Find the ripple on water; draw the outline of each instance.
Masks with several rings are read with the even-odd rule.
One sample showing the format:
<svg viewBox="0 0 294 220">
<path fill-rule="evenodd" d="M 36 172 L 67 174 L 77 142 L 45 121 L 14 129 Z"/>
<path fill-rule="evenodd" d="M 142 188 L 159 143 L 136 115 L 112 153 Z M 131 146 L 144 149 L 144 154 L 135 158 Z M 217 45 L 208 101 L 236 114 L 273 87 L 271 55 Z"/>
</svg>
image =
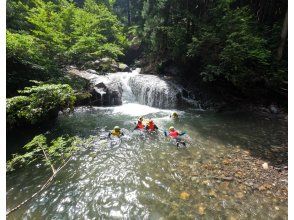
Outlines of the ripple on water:
<svg viewBox="0 0 294 220">
<path fill-rule="evenodd" d="M 168 117 L 171 111 L 163 111 L 159 109 L 133 109 L 129 114 L 123 106 L 118 108 L 96 109 L 80 109 L 70 116 L 60 115 L 56 126 L 51 133 L 57 136 L 64 133 L 79 135 L 85 138 L 94 137 L 92 143 L 76 156 L 57 177 L 53 183 L 44 192 L 15 213 L 7 219 L 84 219 L 107 218 L 127 219 L 131 218 L 146 219 L 172 218 L 177 219 L 199 219 L 205 216 L 206 219 L 256 219 L 287 218 L 287 201 L 275 200 L 266 193 L 247 190 L 238 190 L 239 184 L 218 182 L 212 179 L 205 179 L 203 168 L 221 170 L 222 159 L 231 154 L 232 150 L 239 146 L 240 151 L 266 142 L 278 145 L 283 138 L 283 133 L 274 133 L 279 125 L 272 122 L 258 122 L 247 118 L 223 116 L 197 112 L 197 114 L 181 112 L 181 121 L 177 124 Z M 7 175 L 7 206 L 11 207 L 31 195 L 46 178 L 44 174 L 46 170 L 34 167 L 18 171 Z M 131 133 L 137 116 L 145 113 L 151 118 L 163 129 L 173 125 L 180 130 L 185 130 L 192 138 L 187 150 L 177 150 L 175 146 L 167 141 L 163 135 L 149 135 L 138 132 Z M 106 141 L 99 139 L 116 124 L 124 128 L 127 137 L 123 141 L 120 147 L 110 149 Z M 189 197 L 185 200 L 179 198 L 182 192 L 188 193 Z"/>
</svg>

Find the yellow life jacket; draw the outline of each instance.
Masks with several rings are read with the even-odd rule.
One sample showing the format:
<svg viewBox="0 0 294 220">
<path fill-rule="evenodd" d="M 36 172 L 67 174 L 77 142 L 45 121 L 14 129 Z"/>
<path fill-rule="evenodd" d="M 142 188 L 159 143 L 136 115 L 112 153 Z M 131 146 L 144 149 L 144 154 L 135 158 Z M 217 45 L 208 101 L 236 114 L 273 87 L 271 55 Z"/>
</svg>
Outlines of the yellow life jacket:
<svg viewBox="0 0 294 220">
<path fill-rule="evenodd" d="M 119 131 L 112 130 L 111 133 L 111 135 L 119 137 L 121 134 L 121 132 Z"/>
</svg>

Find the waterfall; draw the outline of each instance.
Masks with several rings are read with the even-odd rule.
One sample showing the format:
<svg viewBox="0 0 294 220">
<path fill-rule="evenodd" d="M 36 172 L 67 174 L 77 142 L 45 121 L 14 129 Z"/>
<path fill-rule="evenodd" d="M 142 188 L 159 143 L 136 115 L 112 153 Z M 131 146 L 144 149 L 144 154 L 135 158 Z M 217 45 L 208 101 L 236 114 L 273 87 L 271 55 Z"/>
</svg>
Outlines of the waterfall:
<svg viewBox="0 0 294 220">
<path fill-rule="evenodd" d="M 167 108 L 175 108 L 184 102 L 194 106 L 198 103 L 188 97 L 184 97 L 183 92 L 184 88 L 169 81 L 161 77 L 154 75 L 147 75 L 139 74 L 141 69 L 137 68 L 130 73 L 126 72 L 118 72 L 110 75 L 107 77 L 114 78 L 120 81 L 122 88 L 122 104 L 131 103 L 137 103 L 153 107 L 169 109 Z"/>
<path fill-rule="evenodd" d="M 110 106 L 131 103 L 136 103 L 153 107 L 168 109 L 169 108 L 175 108 L 183 104 L 187 104 L 197 107 L 198 103 L 195 99 L 191 99 L 188 92 L 182 87 L 173 83 L 172 81 L 156 75 L 149 75 L 139 74 L 141 69 L 137 68 L 131 72 L 122 72 L 110 73 L 104 76 L 95 74 L 85 71 L 80 71 L 75 68 L 69 69 L 69 73 L 85 79 L 89 81 L 93 89 L 101 98 L 99 105 L 102 106 L 106 105 Z"/>
<path fill-rule="evenodd" d="M 144 104 L 149 106 L 161 108 L 175 108 L 179 104 L 181 95 L 181 91 L 178 87 L 171 83 L 157 76 L 153 75 L 135 75 L 129 79 L 129 84 L 136 99 L 140 104 Z"/>
<path fill-rule="evenodd" d="M 134 103 L 136 102 L 136 98 L 134 94 L 133 93 L 132 89 L 129 84 L 130 79 L 134 77 L 139 74 L 141 69 L 139 68 L 134 69 L 131 73 L 127 72 L 119 72 L 112 74 L 111 73 L 111 77 L 115 78 L 120 80 L 122 87 L 123 92 L 122 93 L 122 102 L 123 104 L 130 103 Z"/>
</svg>

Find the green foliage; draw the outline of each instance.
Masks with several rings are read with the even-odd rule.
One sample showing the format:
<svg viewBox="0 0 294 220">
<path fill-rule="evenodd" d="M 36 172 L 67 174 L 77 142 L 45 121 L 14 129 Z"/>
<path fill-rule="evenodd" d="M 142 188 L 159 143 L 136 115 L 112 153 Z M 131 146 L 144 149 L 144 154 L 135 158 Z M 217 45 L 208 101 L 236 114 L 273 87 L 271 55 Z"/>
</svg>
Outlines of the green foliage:
<svg viewBox="0 0 294 220">
<path fill-rule="evenodd" d="M 68 108 L 73 108 L 74 103 L 76 98 L 72 89 L 69 85 L 65 84 L 43 84 L 37 86 L 27 87 L 23 90 L 18 92 L 23 96 L 17 96 L 7 99 L 6 107 L 7 121 L 7 125 L 11 128 L 15 126 L 26 124 L 35 124 L 40 122 L 44 120 L 53 115 L 57 114 L 59 110 L 62 110 Z"/>
<path fill-rule="evenodd" d="M 44 164 L 50 166 L 57 167 L 61 164 L 75 152 L 79 149 L 78 146 L 79 138 L 75 137 L 62 136 L 55 139 L 51 141 L 50 145 L 47 144 L 47 138 L 43 135 L 37 135 L 28 143 L 23 147 L 27 152 L 23 154 L 14 154 L 12 159 L 8 161 L 6 167 L 7 171 L 13 171 L 16 167 L 20 167 L 28 165 L 36 161 L 42 160 Z"/>
<path fill-rule="evenodd" d="M 27 64 L 31 65 L 32 67 L 33 68 L 41 70 L 48 69 L 48 65 L 52 64 L 51 63 L 50 59 L 43 53 L 43 49 L 41 44 L 39 44 L 38 39 L 35 37 L 26 33 L 13 33 L 7 30 L 6 33 L 6 39 L 7 59 L 15 59 L 19 61 L 20 63 Z"/>
<path fill-rule="evenodd" d="M 73 43 L 69 50 L 69 54 L 75 61 L 78 57 L 82 61 L 92 60 L 97 58 L 101 58 L 107 56 L 112 58 L 116 58 L 121 55 L 123 55 L 124 48 L 127 44 L 125 36 L 122 32 L 122 28 L 119 22 L 115 16 L 111 14 L 107 7 L 102 4 L 97 4 L 92 0 L 86 0 L 84 5 L 84 9 L 79 9 L 75 10 L 72 27 L 73 27 L 72 38 Z"/>
<path fill-rule="evenodd" d="M 30 1 L 23 1 L 7 0 L 6 3 L 6 20 L 7 28 L 17 30 L 21 30 L 29 28 L 30 26 L 26 19 L 27 13 L 29 9 Z"/>
<path fill-rule="evenodd" d="M 107 56 L 116 59 L 124 54 L 124 50 L 128 44 L 124 33 L 120 23 L 116 16 L 109 11 L 110 5 L 106 6 L 106 1 L 85 0 L 83 9 L 78 7 L 72 2 L 65 0 L 55 1 L 51 0 L 47 1 L 41 0 L 9 0 L 7 12 L 8 23 L 7 30 L 7 68 L 8 78 L 7 83 L 9 95 L 14 95 L 14 91 L 30 84 L 28 79 L 41 80 L 43 81 L 57 77 L 58 69 L 63 66 L 71 63 L 82 64 L 86 61 L 93 60 Z"/>
<path fill-rule="evenodd" d="M 6 33 L 6 39 L 7 79 L 7 87 L 8 95 L 14 92 L 14 91 L 30 84 L 29 79 L 47 80 L 51 77 L 56 76 L 56 73 L 58 73 L 56 64 L 47 56 L 43 46 L 37 38 L 24 32 L 22 33 L 14 33 L 7 30 Z"/>
<path fill-rule="evenodd" d="M 232 0 L 206 1 L 145 0 L 142 12 L 144 23 L 144 31 L 145 41 L 152 56 L 159 63 L 167 59 L 183 66 L 190 63 L 196 70 L 194 74 L 202 76 L 204 81 L 226 81 L 238 89 L 244 92 L 251 87 L 256 87 L 260 86 L 274 90 L 278 90 L 283 80 L 287 80 L 287 61 L 285 60 L 279 63 L 275 61 L 278 46 L 280 42 L 280 36 L 284 15 L 277 16 L 278 14 L 285 13 L 285 8 L 282 13 L 279 8 L 275 9 L 271 8 L 271 12 L 276 9 L 276 15 L 271 20 L 276 22 L 261 21 L 260 15 L 265 9 L 255 3 L 247 1 L 240 2 Z M 190 72 L 188 77 L 194 77 Z"/>
<path fill-rule="evenodd" d="M 264 77 L 263 73 L 265 68 L 269 65 L 270 51 L 266 49 L 265 44 L 265 40 L 259 37 L 256 37 L 246 33 L 242 32 L 234 32 L 228 36 L 225 47 L 220 55 L 220 64 L 223 73 L 226 79 L 230 81 L 237 86 L 241 86 L 249 82 L 256 80 L 260 80 Z"/>
</svg>

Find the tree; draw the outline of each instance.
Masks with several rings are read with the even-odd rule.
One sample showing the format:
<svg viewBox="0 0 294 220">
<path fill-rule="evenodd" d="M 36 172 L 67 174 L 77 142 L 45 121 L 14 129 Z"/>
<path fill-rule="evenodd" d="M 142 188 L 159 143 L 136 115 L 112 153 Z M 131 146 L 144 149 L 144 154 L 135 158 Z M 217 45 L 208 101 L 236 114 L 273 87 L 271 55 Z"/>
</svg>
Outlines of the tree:
<svg viewBox="0 0 294 220">
<path fill-rule="evenodd" d="M 281 33 L 281 39 L 279 47 L 277 51 L 278 51 L 277 55 L 277 59 L 280 60 L 281 60 L 281 57 L 282 59 L 285 44 L 288 31 L 288 9 L 287 12 L 286 12 L 284 21 L 283 26 Z"/>
<path fill-rule="evenodd" d="M 69 64 L 84 64 L 84 62 L 107 56 L 116 59 L 124 54 L 124 51 L 128 44 L 126 38 L 123 28 L 117 18 L 110 10 L 114 2 L 87 0 L 83 2 L 83 7 L 77 7 L 73 2 L 65 0 L 58 1 L 30 0 L 24 0 L 20 1 L 12 0 L 8 1 L 7 15 L 8 21 L 6 39 L 7 37 L 7 89 L 9 97 L 16 95 L 16 90 L 21 89 L 25 86 L 31 86 L 30 79 L 44 81 L 55 78 L 62 75 L 61 68 Z"/>
</svg>

